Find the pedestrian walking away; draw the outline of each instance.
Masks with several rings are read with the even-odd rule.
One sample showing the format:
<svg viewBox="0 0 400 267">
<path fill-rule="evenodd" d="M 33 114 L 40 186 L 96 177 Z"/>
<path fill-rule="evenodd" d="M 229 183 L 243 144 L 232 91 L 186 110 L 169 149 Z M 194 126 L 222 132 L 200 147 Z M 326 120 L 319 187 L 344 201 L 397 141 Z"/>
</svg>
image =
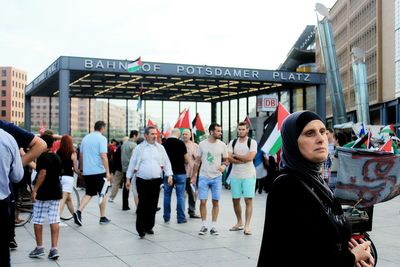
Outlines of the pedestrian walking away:
<svg viewBox="0 0 400 267">
<path fill-rule="evenodd" d="M 122 144 L 128 141 L 128 137 L 124 137 L 122 141 L 123 142 L 118 142 L 116 146 L 116 150 L 113 156 L 114 173 L 112 174 L 111 193 L 108 199 L 108 201 L 112 203 L 118 192 L 121 187 L 122 187 L 123 192 L 125 187 L 123 186 L 124 176 L 122 169 L 122 162 L 121 158 Z M 127 195 L 125 200 L 124 196 L 124 192 L 122 198 L 122 209 L 125 210 L 129 210 L 128 200 L 128 196 Z"/>
<path fill-rule="evenodd" d="M 137 146 L 137 141 L 139 137 L 139 132 L 136 130 L 132 130 L 129 137 L 128 141 L 123 143 L 121 149 L 121 160 L 123 175 L 123 210 L 124 208 L 128 209 L 129 207 L 129 188 L 126 187 L 126 179 L 127 181 L 126 175 L 131 157 L 132 157 L 133 152 Z M 139 199 L 138 198 L 138 194 L 137 192 L 135 176 L 134 176 L 131 184 L 134 201 L 136 207 L 137 209 Z"/>
<path fill-rule="evenodd" d="M 78 165 L 77 155 L 74 148 L 73 144 L 72 137 L 68 135 L 64 135 L 61 139 L 59 148 L 56 153 L 60 157 L 62 164 L 62 173 L 61 179 L 62 189 L 63 195 L 60 204 L 60 213 L 62 215 L 65 204 L 66 204 L 69 211 L 74 215 L 74 209 L 78 207 L 73 207 L 73 203 L 71 198 L 71 194 L 73 189 L 74 179 L 73 175 L 74 171 L 79 177 L 81 174 Z"/>
<path fill-rule="evenodd" d="M 171 135 L 163 144 L 168 156 L 171 163 L 173 174 L 173 180 L 172 185 L 169 185 L 168 177 L 164 176 L 164 213 L 163 217 L 165 222 L 169 222 L 171 214 L 171 197 L 174 186 L 175 187 L 177 203 L 177 220 L 178 224 L 185 223 L 187 222 L 185 215 L 184 206 L 184 196 L 186 185 L 186 172 L 185 165 L 189 160 L 189 155 L 188 155 L 185 143 L 179 139 L 181 134 L 180 129 L 176 128 L 172 130 Z"/>
<path fill-rule="evenodd" d="M 95 131 L 85 136 L 82 141 L 80 148 L 80 163 L 86 186 L 86 191 L 81 201 L 80 207 L 74 214 L 74 220 L 77 225 L 82 226 L 83 222 L 82 213 L 87 204 L 88 204 L 94 195 L 101 194 L 104 183 L 111 180 L 111 177 L 108 162 L 107 151 L 107 140 L 103 135 L 107 125 L 102 121 L 97 121 L 94 126 Z M 105 216 L 106 202 L 106 197 L 103 197 L 102 201 L 99 205 L 100 213 L 100 217 L 99 224 L 107 224 L 111 221 Z"/>
</svg>

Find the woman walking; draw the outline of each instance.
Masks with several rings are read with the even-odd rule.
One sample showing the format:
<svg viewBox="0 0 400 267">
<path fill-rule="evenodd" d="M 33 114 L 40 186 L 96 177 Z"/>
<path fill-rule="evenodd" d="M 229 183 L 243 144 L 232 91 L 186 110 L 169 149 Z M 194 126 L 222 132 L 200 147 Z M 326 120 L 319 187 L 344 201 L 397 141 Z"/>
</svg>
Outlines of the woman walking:
<svg viewBox="0 0 400 267">
<path fill-rule="evenodd" d="M 63 195 L 62 193 L 62 198 L 60 204 L 60 214 L 62 214 L 65 204 L 66 204 L 72 215 L 74 213 L 74 209 L 73 204 L 71 197 L 71 193 L 73 189 L 74 178 L 73 177 L 73 172 L 75 172 L 79 177 L 81 174 L 78 167 L 77 157 L 77 153 L 75 151 L 72 140 L 71 136 L 65 135 L 61 138 L 60 147 L 57 151 L 57 155 L 60 157 L 62 164 L 62 176 L 61 180 Z"/>
</svg>

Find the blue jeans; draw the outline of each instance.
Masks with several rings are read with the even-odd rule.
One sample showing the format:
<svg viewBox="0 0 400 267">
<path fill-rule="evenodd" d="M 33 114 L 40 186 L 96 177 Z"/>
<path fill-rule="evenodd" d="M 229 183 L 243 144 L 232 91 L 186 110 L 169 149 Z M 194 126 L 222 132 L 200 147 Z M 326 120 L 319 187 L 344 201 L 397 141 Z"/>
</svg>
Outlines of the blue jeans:
<svg viewBox="0 0 400 267">
<path fill-rule="evenodd" d="M 164 221 L 168 221 L 170 220 L 171 208 L 171 196 L 174 185 L 175 186 L 177 202 L 177 219 L 178 223 L 185 221 L 184 204 L 184 195 L 186 184 L 186 174 L 179 174 L 177 175 L 173 175 L 173 186 L 169 186 L 167 176 L 164 177 L 164 216 L 163 214 Z"/>
</svg>

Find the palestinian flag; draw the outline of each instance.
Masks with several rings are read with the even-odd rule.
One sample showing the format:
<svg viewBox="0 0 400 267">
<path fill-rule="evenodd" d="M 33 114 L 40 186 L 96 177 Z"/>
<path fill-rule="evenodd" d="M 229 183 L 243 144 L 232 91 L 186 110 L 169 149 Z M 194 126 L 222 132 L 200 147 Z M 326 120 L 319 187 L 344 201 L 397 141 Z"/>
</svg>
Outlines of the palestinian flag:
<svg viewBox="0 0 400 267">
<path fill-rule="evenodd" d="M 260 141 L 261 150 L 265 153 L 273 156 L 277 154 L 282 145 L 282 140 L 280 131 L 284 120 L 289 114 L 289 113 L 284 107 L 281 103 L 279 103 L 274 113 L 265 121 L 264 125 L 266 125 L 264 128 L 264 133 Z"/>
<path fill-rule="evenodd" d="M 390 138 L 383 146 L 379 148 L 379 151 L 383 151 L 387 152 L 394 153 L 393 144 L 392 138 Z"/>
<path fill-rule="evenodd" d="M 189 109 L 187 109 L 185 108 L 180 114 L 176 123 L 174 127 L 174 128 L 178 128 L 182 130 L 181 131 L 184 129 L 190 129 L 192 128 L 190 124 L 189 117 Z"/>
<path fill-rule="evenodd" d="M 136 72 L 137 71 L 141 69 L 142 64 L 141 57 L 140 57 L 135 60 L 128 63 L 127 67 L 127 71 L 130 73 Z"/>
<path fill-rule="evenodd" d="M 381 133 L 386 133 L 390 135 L 395 135 L 395 128 L 393 124 L 389 124 L 391 125 L 388 125 L 384 127 L 381 129 Z"/>
<path fill-rule="evenodd" d="M 254 129 L 250 119 L 248 115 L 247 115 L 244 121 L 245 121 L 248 126 L 250 130 Z"/>
<path fill-rule="evenodd" d="M 352 144 L 351 148 L 364 148 L 369 149 L 370 145 L 370 141 L 372 136 L 372 134 L 370 131 L 360 137 Z"/>
<path fill-rule="evenodd" d="M 172 130 L 170 125 L 169 122 L 168 122 L 164 124 L 163 135 L 164 138 L 169 138 L 171 136 Z"/>
<path fill-rule="evenodd" d="M 196 142 L 200 142 L 200 141 L 204 140 L 206 132 L 205 131 L 204 127 L 200 118 L 200 116 L 198 112 L 192 122 L 192 125 L 193 133 L 195 136 L 195 140 Z"/>
<path fill-rule="evenodd" d="M 148 119 L 147 123 L 147 127 L 150 126 L 156 127 L 157 135 L 157 139 L 161 139 L 161 132 L 158 128 L 156 124 L 150 119 Z"/>
</svg>

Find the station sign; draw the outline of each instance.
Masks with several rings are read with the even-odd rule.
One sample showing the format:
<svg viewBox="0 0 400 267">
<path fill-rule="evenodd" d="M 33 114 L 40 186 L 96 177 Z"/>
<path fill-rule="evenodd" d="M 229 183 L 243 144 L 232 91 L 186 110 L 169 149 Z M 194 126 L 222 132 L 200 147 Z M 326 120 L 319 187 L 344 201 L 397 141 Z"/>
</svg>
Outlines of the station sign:
<svg viewBox="0 0 400 267">
<path fill-rule="evenodd" d="M 279 103 L 278 96 L 274 94 L 275 95 L 259 95 L 257 98 L 257 112 L 262 112 L 275 111 Z"/>
</svg>

